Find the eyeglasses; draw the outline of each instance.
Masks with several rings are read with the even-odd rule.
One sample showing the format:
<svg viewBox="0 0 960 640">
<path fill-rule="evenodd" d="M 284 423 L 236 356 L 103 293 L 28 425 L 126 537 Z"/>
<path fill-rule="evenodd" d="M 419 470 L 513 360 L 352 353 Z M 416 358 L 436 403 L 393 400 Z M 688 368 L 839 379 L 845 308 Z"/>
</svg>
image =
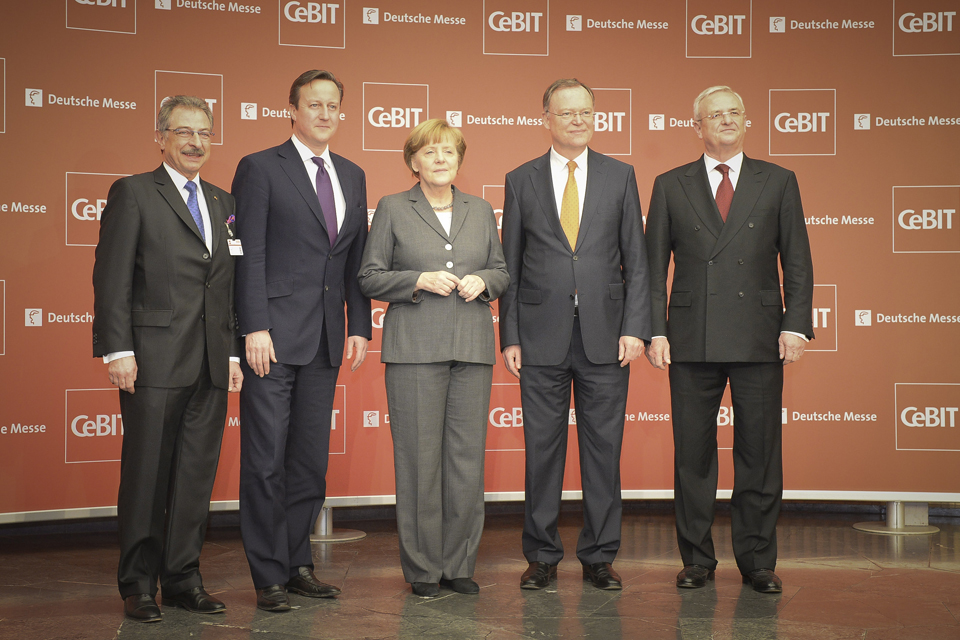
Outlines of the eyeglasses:
<svg viewBox="0 0 960 640">
<path fill-rule="evenodd" d="M 577 117 L 583 120 L 589 120 L 593 118 L 594 114 L 594 110 L 585 110 L 577 112 L 567 111 L 559 113 L 546 111 L 565 122 L 570 121 Z"/>
<path fill-rule="evenodd" d="M 206 130 L 195 131 L 195 130 L 184 128 L 178 128 L 174 129 L 166 128 L 165 131 L 171 132 L 178 137 L 184 140 L 192 139 L 194 135 L 198 135 L 203 141 L 209 141 L 216 133 Z"/>
<path fill-rule="evenodd" d="M 732 110 L 705 115 L 700 119 L 696 121 L 699 122 L 706 118 L 708 121 L 720 120 L 729 115 L 731 119 L 737 119 L 746 113 L 737 109 L 732 109 Z"/>
</svg>

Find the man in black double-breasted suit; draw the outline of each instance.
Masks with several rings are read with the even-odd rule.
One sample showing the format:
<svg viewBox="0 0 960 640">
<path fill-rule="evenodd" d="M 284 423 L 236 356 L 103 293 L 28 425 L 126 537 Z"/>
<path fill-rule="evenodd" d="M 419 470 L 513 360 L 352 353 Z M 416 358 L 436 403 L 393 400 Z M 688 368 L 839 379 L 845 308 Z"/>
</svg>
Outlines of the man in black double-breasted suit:
<svg viewBox="0 0 960 640">
<path fill-rule="evenodd" d="M 724 390 L 729 380 L 735 420 L 733 453 L 735 478 L 731 506 L 733 548 L 743 580 L 762 592 L 781 592 L 781 582 L 774 572 L 777 557 L 776 528 L 782 493 L 781 424 L 783 366 L 801 358 L 806 341 L 813 338 L 812 315 L 813 268 L 797 180 L 792 171 L 743 155 L 745 120 L 742 99 L 727 86 L 715 86 L 703 91 L 694 102 L 695 130 L 705 145 L 704 157 L 668 172 L 655 179 L 646 228 L 651 268 L 653 339 L 646 355 L 655 368 L 669 368 L 675 449 L 675 503 L 679 546 L 684 565 L 676 584 L 687 589 L 705 586 L 717 564 L 711 533 L 718 477 L 716 419 Z M 675 264 L 668 305 L 667 276 L 671 253 Z"/>
<path fill-rule="evenodd" d="M 347 333 L 346 354 L 354 370 L 363 362 L 372 328 L 369 299 L 362 295 L 357 278 L 368 229 L 365 174 L 357 165 L 331 152 L 328 145 L 338 126 L 343 86 L 330 71 L 307 71 L 294 82 L 288 99 L 294 134 L 285 144 L 247 156 L 240 161 L 231 189 L 237 201 L 237 226 L 245 250 L 237 265 L 237 311 L 240 333 L 245 339 L 244 372 L 248 379 L 240 399 L 241 437 L 240 498 L 241 532 L 261 610 L 288 611 L 287 590 L 311 597 L 333 597 L 340 589 L 320 582 L 314 576 L 309 534 L 323 504 L 333 401 Z"/>
<path fill-rule="evenodd" d="M 168 98 L 160 109 L 156 135 L 164 160 L 157 170 L 120 179 L 112 185 L 102 217 L 93 276 L 94 294 L 93 353 L 108 362 L 108 379 L 120 389 L 120 404 L 124 427 L 118 509 L 121 554 L 117 577 L 127 617 L 146 622 L 161 620 L 155 599 L 159 578 L 164 603 L 201 613 L 223 612 L 225 605 L 205 592 L 198 567 L 227 408 L 227 390 L 238 391 L 242 382 L 235 331 L 234 294 L 234 260 L 229 249 L 235 200 L 227 193 L 197 176 L 209 156 L 213 116 L 204 100 L 190 96 Z"/>
</svg>

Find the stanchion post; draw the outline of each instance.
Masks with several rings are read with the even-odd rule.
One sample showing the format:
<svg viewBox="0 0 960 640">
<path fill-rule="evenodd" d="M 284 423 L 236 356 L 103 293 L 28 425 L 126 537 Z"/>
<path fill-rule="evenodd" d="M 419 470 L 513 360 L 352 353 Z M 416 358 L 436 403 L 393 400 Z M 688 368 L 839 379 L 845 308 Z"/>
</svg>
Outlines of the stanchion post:
<svg viewBox="0 0 960 640">
<path fill-rule="evenodd" d="M 863 522 L 852 525 L 855 529 L 869 533 L 874 533 L 892 535 L 925 535 L 939 532 L 939 528 L 929 525 L 928 514 L 928 503 L 918 503 L 898 501 L 887 502 L 885 522 Z"/>
<path fill-rule="evenodd" d="M 323 543 L 346 542 L 363 539 L 366 535 L 364 531 L 343 529 L 337 530 L 333 530 L 333 515 L 332 508 L 325 505 L 322 508 L 315 524 L 313 532 L 310 537 L 311 543 Z"/>
</svg>

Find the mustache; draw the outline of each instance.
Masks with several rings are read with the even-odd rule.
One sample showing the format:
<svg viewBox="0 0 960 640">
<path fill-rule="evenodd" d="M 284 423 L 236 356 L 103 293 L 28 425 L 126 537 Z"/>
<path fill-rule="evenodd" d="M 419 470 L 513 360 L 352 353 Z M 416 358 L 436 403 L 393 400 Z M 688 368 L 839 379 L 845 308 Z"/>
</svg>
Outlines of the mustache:
<svg viewBox="0 0 960 640">
<path fill-rule="evenodd" d="M 205 154 L 201 148 L 196 148 L 192 147 L 181 151 L 181 154 L 196 157 L 203 157 Z"/>
</svg>

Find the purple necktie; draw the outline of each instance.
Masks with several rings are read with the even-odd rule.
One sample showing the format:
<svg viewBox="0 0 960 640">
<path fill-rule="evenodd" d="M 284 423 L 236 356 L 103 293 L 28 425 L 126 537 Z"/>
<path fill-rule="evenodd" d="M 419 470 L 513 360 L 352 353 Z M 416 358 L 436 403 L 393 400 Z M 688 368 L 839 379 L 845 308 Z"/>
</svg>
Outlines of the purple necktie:
<svg viewBox="0 0 960 640">
<path fill-rule="evenodd" d="M 324 160 L 320 157 L 313 157 L 312 161 L 318 166 L 318 170 L 316 178 L 316 187 L 319 203 L 324 217 L 331 246 L 335 243 L 338 232 L 337 219 L 333 190 L 330 177 L 325 168 Z"/>
<path fill-rule="evenodd" d="M 192 181 L 188 181 L 185 185 L 186 190 L 189 192 L 187 203 L 188 209 L 198 227 L 201 237 L 205 241 L 205 236 L 204 225 L 198 203 L 197 194 L 197 184 Z"/>
<path fill-rule="evenodd" d="M 718 187 L 715 197 L 718 209 L 724 222 L 726 222 L 734 194 L 733 186 L 728 174 L 730 168 L 724 164 L 719 164 L 715 169 L 721 172 L 723 175 L 720 185 Z"/>
</svg>

